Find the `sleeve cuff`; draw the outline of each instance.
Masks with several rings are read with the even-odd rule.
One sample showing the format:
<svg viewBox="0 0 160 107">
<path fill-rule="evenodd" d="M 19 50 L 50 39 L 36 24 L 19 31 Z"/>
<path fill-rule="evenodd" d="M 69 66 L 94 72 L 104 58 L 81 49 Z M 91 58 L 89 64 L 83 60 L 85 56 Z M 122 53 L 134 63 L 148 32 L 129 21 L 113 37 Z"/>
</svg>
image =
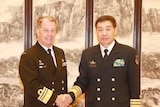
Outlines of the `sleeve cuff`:
<svg viewBox="0 0 160 107">
<path fill-rule="evenodd" d="M 75 85 L 70 89 L 69 93 L 70 92 L 74 93 L 75 98 L 78 98 L 82 93 L 82 91 L 80 87 L 76 85 Z"/>
<path fill-rule="evenodd" d="M 141 107 L 141 99 L 130 99 L 130 106 L 133 107 Z"/>
<path fill-rule="evenodd" d="M 72 97 L 72 100 L 71 104 L 74 102 L 75 98 L 74 93 L 72 92 L 67 93 Z"/>
<path fill-rule="evenodd" d="M 44 89 L 39 89 L 37 93 L 39 94 L 37 95 L 39 95 L 37 99 L 45 104 L 47 104 L 47 103 L 51 97 L 53 93 L 51 90 L 45 87 L 42 88 Z"/>
</svg>

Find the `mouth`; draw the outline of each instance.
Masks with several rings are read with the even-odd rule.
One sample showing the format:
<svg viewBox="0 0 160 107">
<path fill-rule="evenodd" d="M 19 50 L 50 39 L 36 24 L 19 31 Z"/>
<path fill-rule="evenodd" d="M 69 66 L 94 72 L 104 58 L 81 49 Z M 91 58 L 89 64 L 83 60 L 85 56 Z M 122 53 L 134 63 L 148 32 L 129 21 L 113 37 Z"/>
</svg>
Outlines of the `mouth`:
<svg viewBox="0 0 160 107">
<path fill-rule="evenodd" d="M 46 38 L 47 41 L 50 41 L 54 38 Z"/>
<path fill-rule="evenodd" d="M 108 40 L 110 38 L 101 38 L 104 40 Z"/>
</svg>

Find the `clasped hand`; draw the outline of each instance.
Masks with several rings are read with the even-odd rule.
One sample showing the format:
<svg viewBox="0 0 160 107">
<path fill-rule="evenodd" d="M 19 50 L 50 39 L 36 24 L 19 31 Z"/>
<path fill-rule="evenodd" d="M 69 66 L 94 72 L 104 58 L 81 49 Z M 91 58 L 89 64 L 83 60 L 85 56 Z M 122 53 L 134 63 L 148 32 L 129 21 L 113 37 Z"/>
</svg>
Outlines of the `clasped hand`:
<svg viewBox="0 0 160 107">
<path fill-rule="evenodd" d="M 58 95 L 55 102 L 58 107 L 67 107 L 71 104 L 72 100 L 72 97 L 68 94 L 61 94 L 59 95 Z"/>
</svg>

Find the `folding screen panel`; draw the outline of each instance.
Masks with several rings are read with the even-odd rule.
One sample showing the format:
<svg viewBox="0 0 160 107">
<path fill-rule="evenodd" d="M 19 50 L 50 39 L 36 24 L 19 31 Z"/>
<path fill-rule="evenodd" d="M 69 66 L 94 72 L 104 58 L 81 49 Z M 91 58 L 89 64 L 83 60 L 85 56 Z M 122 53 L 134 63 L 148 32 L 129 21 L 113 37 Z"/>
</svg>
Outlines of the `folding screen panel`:
<svg viewBox="0 0 160 107">
<path fill-rule="evenodd" d="M 160 0 L 154 0 L 154 3 L 153 0 L 143 0 L 142 13 L 142 56 L 141 54 L 142 58 L 141 81 L 141 85 L 142 103 L 143 107 L 160 107 L 160 42 L 160 10 L 159 3 L 160 5 Z"/>
<path fill-rule="evenodd" d="M 0 22 L 0 107 L 22 107 L 23 101 L 23 93 L 22 88 L 23 88 L 20 81 L 18 73 L 18 68 L 19 60 L 20 56 L 24 49 L 24 38 L 23 34 L 24 10 L 24 1 L 22 0 L 0 0 L 0 15 L 1 13 Z"/>
<path fill-rule="evenodd" d="M 95 29 L 95 23 L 96 19 L 102 15 L 111 15 L 115 17 L 117 24 L 118 29 L 118 33 L 117 38 L 116 38 L 118 42 L 127 44 L 128 45 L 133 46 L 133 33 L 134 27 L 133 29 L 134 19 L 134 0 L 94 0 L 94 21 L 93 26 Z M 94 39 L 94 44 L 97 44 L 97 39 L 95 34 L 93 41 Z M 95 30 L 94 31 L 95 33 Z"/>
<path fill-rule="evenodd" d="M 41 0 L 33 0 L 33 20 L 34 18 L 33 24 L 36 18 L 40 16 L 50 15 L 54 17 L 58 20 L 60 30 L 57 35 L 55 45 L 61 48 L 63 48 L 66 55 L 68 71 L 68 89 L 70 89 L 76 79 L 76 78 L 79 74 L 78 69 L 79 62 L 82 50 L 85 48 L 85 22 L 86 0 L 45 0 L 47 1 Z M 33 37 L 33 44 L 34 44 L 36 40 L 34 35 Z M 78 106 L 82 105 L 85 103 L 78 103 L 77 107 Z"/>
</svg>

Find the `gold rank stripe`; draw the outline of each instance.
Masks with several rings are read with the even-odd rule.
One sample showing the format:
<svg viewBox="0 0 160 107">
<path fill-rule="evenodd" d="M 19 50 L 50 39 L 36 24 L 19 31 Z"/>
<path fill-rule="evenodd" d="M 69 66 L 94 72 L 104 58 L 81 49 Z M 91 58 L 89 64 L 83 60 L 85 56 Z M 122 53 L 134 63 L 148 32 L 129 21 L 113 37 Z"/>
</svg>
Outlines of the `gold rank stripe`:
<svg viewBox="0 0 160 107">
<path fill-rule="evenodd" d="M 141 99 L 131 99 L 130 102 L 131 105 L 141 105 Z"/>
<path fill-rule="evenodd" d="M 39 96 L 37 99 L 45 104 L 47 104 L 47 103 L 51 97 L 53 93 L 51 90 L 45 87 L 42 88 L 44 89 L 40 89 L 37 91 Z"/>
<path fill-rule="evenodd" d="M 73 92 L 75 96 L 75 98 L 79 97 L 82 93 L 82 91 L 80 87 L 76 85 L 74 85 L 69 92 Z"/>
<path fill-rule="evenodd" d="M 131 103 L 130 107 L 141 107 L 141 105 L 132 105 Z"/>
</svg>

